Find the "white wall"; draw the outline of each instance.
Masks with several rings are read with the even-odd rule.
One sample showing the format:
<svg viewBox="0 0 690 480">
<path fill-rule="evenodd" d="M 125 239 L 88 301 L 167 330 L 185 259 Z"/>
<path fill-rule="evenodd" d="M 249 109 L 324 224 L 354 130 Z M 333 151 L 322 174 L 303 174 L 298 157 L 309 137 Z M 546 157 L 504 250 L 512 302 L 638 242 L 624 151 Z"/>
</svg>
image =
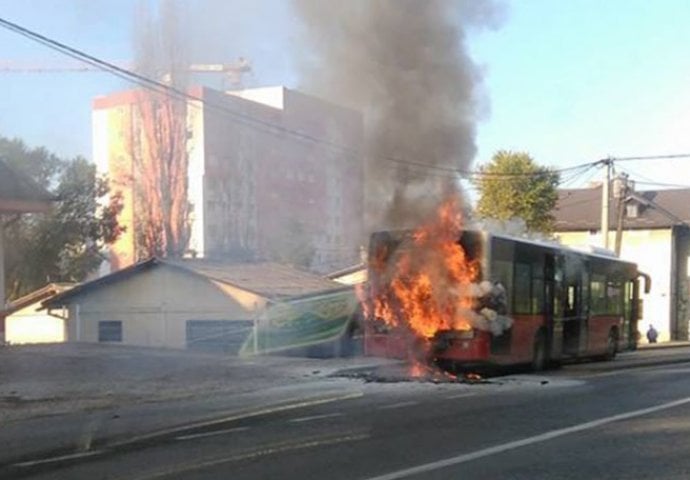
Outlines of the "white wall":
<svg viewBox="0 0 690 480">
<path fill-rule="evenodd" d="M 189 248 L 197 253 L 202 258 L 205 253 L 205 225 L 204 198 L 205 158 L 204 112 L 202 103 L 197 101 L 190 101 L 187 118 L 188 131 L 192 133 L 187 143 L 188 153 L 188 199 L 192 206 L 191 217 L 191 226 Z"/>
<path fill-rule="evenodd" d="M 58 318 L 48 315 L 45 310 L 39 310 L 42 304 L 38 302 L 15 312 L 6 318 L 6 341 L 11 344 L 50 343 L 65 341 L 65 323 L 63 319 Z"/>
<path fill-rule="evenodd" d="M 75 298 L 70 305 L 70 320 L 68 326 L 68 341 L 98 342 L 98 321 L 122 321 L 123 344 L 159 347 L 186 348 L 186 320 L 252 320 L 256 310 L 265 307 L 265 300 L 257 295 L 203 278 L 169 266 L 156 266 L 142 272 L 136 273 L 121 281 L 95 290 Z"/>
<path fill-rule="evenodd" d="M 266 105 L 280 110 L 284 109 L 285 88 L 282 86 L 275 86 L 271 87 L 265 87 L 232 91 L 228 91 L 227 94 Z"/>
</svg>

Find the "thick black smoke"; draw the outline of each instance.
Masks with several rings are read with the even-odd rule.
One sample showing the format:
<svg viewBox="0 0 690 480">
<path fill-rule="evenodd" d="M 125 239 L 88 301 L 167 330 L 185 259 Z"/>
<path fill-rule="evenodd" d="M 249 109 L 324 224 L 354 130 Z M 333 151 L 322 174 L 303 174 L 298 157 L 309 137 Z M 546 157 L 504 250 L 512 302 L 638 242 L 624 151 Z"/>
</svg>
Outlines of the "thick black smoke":
<svg viewBox="0 0 690 480">
<path fill-rule="evenodd" d="M 365 114 L 367 178 L 367 220 L 370 228 L 402 228 L 417 224 L 426 219 L 442 198 L 450 193 L 459 194 L 458 182 L 453 170 L 468 170 L 476 152 L 475 135 L 479 108 L 481 73 L 467 52 L 466 35 L 469 27 L 494 26 L 497 17 L 495 6 L 491 2 L 428 0 L 349 0 L 345 1 L 293 0 L 297 11 L 304 24 L 303 48 L 300 55 L 304 86 L 320 95 L 362 110 Z"/>
</svg>

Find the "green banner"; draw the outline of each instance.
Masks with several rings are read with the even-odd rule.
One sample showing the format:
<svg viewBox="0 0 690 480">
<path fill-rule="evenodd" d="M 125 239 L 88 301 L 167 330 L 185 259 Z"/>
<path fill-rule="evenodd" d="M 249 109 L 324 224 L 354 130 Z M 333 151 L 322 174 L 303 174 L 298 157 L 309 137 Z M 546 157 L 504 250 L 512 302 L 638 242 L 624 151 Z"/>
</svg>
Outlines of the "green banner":
<svg viewBox="0 0 690 480">
<path fill-rule="evenodd" d="M 307 296 L 297 297 L 269 304 L 257 318 L 253 329 L 240 351 L 240 355 L 264 354 L 311 346 L 334 341 L 345 334 L 358 308 L 358 301 L 353 288 L 340 290 Z"/>
</svg>

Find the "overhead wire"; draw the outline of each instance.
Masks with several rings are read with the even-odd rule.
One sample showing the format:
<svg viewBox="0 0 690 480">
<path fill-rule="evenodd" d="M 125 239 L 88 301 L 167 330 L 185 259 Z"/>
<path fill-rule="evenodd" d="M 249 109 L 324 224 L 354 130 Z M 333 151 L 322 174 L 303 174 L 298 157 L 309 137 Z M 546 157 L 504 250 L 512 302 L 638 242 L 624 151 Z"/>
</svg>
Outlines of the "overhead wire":
<svg viewBox="0 0 690 480">
<path fill-rule="evenodd" d="M 205 98 L 194 95 L 162 82 L 158 81 L 136 72 L 101 59 L 95 56 L 0 17 L 0 26 L 76 60 L 112 74 L 128 82 L 133 83 L 159 94 L 165 95 L 178 100 L 185 100 L 199 103 L 214 110 L 230 115 L 246 125 L 263 128 L 271 133 L 288 134 L 306 141 L 329 146 L 356 155 L 361 153 L 359 149 L 314 136 L 308 133 L 267 122 L 225 106 L 212 102 Z M 378 155 L 377 158 L 401 164 L 445 172 L 456 175 L 472 177 L 482 177 L 499 179 L 504 178 L 526 177 L 543 175 L 545 172 L 518 172 L 511 174 L 477 171 L 469 171 L 446 166 L 414 161 L 387 155 Z M 550 170 L 556 173 L 565 172 L 596 163 L 596 161 L 585 164 Z M 196 103 L 191 103 L 192 107 L 198 107 Z"/>
<path fill-rule="evenodd" d="M 643 175 L 627 167 L 621 172 L 635 178 L 633 178 L 636 184 L 644 185 L 665 187 L 676 188 L 690 188 L 690 185 L 684 184 L 678 184 L 662 182 L 658 182 L 651 178 L 645 175 Z M 636 179 L 638 178 L 643 180 L 641 181 Z"/>
<path fill-rule="evenodd" d="M 76 60 L 112 74 L 124 80 L 160 94 L 176 99 L 197 102 L 212 109 L 232 116 L 238 121 L 250 126 L 262 128 L 271 133 L 288 134 L 306 141 L 329 146 L 356 155 L 362 154 L 359 149 L 314 136 L 308 133 L 267 122 L 223 105 L 212 102 L 205 98 L 196 96 L 175 87 L 106 61 L 95 56 L 0 17 L 0 26 Z M 602 165 L 606 162 L 619 162 L 685 158 L 690 158 L 690 153 L 641 156 L 613 157 L 563 168 L 536 172 L 497 173 L 482 171 L 470 171 L 452 167 L 408 160 L 386 155 L 379 155 L 376 157 L 400 164 L 452 174 L 447 177 L 455 180 L 456 176 L 496 180 L 538 176 L 548 172 L 563 173 L 586 167 L 583 171 L 561 183 L 569 183 L 594 166 Z M 199 107 L 194 102 L 193 107 Z"/>
<path fill-rule="evenodd" d="M 667 154 L 659 155 L 639 156 L 617 157 L 611 157 L 608 159 L 606 159 L 603 161 L 610 160 L 614 162 L 639 161 L 655 160 L 664 159 L 671 159 L 686 158 L 690 158 L 690 153 L 681 153 L 677 154 Z"/>
<path fill-rule="evenodd" d="M 110 73 L 126 81 L 136 84 L 153 92 L 171 97 L 178 100 L 186 100 L 200 103 L 205 106 L 222 113 L 229 114 L 237 120 L 251 126 L 263 128 L 272 133 L 288 134 L 313 143 L 328 145 L 335 148 L 352 153 L 360 153 L 355 148 L 311 135 L 305 132 L 280 126 L 271 122 L 267 122 L 225 106 L 214 103 L 205 98 L 190 94 L 175 87 L 153 79 L 106 61 L 75 48 L 9 21 L 0 17 L 0 26 L 74 59 Z M 192 106 L 197 107 L 193 102 Z"/>
</svg>

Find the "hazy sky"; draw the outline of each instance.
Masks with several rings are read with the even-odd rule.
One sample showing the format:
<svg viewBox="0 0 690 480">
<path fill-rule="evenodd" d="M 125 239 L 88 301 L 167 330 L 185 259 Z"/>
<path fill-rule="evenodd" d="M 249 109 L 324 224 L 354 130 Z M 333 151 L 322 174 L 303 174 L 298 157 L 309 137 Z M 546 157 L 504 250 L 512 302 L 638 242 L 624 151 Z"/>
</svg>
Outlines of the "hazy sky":
<svg viewBox="0 0 690 480">
<path fill-rule="evenodd" d="M 498 28 L 470 32 L 469 42 L 472 56 L 485 72 L 485 94 L 490 108 L 478 128 L 479 162 L 487 160 L 495 150 L 503 148 L 528 151 L 542 164 L 565 166 L 596 160 L 608 155 L 623 156 L 690 152 L 690 2 L 683 0 L 606 0 L 525 0 L 504 2 L 506 14 Z M 49 66 L 73 65 L 72 61 L 5 30 L 0 30 L 0 135 L 21 137 L 32 145 L 43 145 L 61 154 L 90 156 L 90 110 L 93 97 L 124 87 L 123 82 L 104 73 L 22 73 L 2 71 L 5 66 Z M 295 47 L 295 21 L 287 0 L 217 1 L 224 6 L 191 29 L 200 38 L 210 30 L 234 33 L 215 51 L 208 50 L 210 62 L 229 61 L 241 55 L 252 59 L 255 74 L 246 80 L 252 86 L 279 84 L 296 87 L 299 80 L 289 50 Z M 0 16 L 103 58 L 126 63 L 132 59 L 132 23 L 137 0 L 0 0 Z M 624 168 L 651 181 L 690 184 L 690 159 L 626 163 Z M 188 8 L 194 9 L 195 2 L 190 0 Z"/>
</svg>

